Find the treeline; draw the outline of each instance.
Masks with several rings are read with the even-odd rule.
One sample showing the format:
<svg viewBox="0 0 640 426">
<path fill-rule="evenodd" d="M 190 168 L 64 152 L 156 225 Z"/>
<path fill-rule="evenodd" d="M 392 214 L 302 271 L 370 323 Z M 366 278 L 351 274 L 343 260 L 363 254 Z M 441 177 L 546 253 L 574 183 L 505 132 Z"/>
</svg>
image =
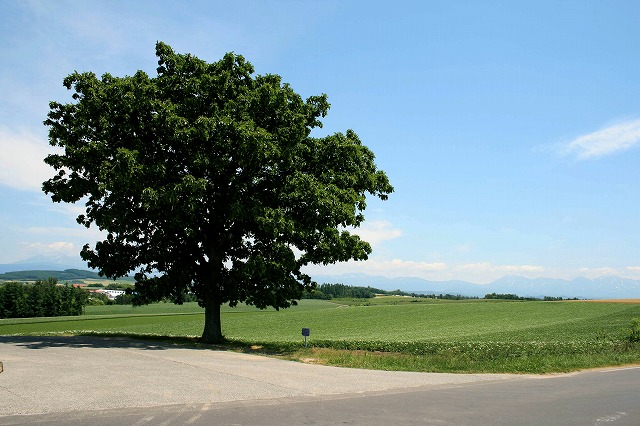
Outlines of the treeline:
<svg viewBox="0 0 640 426">
<path fill-rule="evenodd" d="M 515 294 L 500 294 L 493 292 L 495 293 L 486 294 L 483 299 L 487 299 L 512 300 L 539 300 L 539 299 L 531 297 L 521 297 Z"/>
<path fill-rule="evenodd" d="M 305 294 L 303 298 L 322 299 L 328 300 L 334 298 L 370 298 L 375 297 L 376 294 L 386 294 L 384 290 L 377 289 L 370 287 L 358 287 L 341 284 L 320 284 L 313 292 Z"/>
<path fill-rule="evenodd" d="M 0 318 L 17 318 L 63 316 L 81 315 L 88 300 L 88 294 L 84 290 L 70 286 L 58 286 L 55 277 L 44 280 L 38 280 L 32 284 L 27 284 L 15 282 L 7 282 L 0 286 Z"/>
<path fill-rule="evenodd" d="M 388 291 L 372 287 L 352 286 L 341 284 L 325 284 L 320 285 L 312 292 L 308 292 L 303 295 L 303 299 L 319 299 L 330 300 L 334 298 L 354 298 L 363 299 L 372 298 L 378 295 L 388 295 L 407 296 L 419 298 L 426 298 L 452 300 L 477 299 L 477 297 L 468 297 L 460 295 L 442 294 L 427 294 L 409 293 L 399 290 Z"/>
<path fill-rule="evenodd" d="M 495 293 L 487 294 L 484 297 L 484 299 L 491 299 L 510 300 L 533 301 L 541 301 L 539 300 L 548 301 L 576 300 L 580 300 L 577 298 L 564 298 L 560 297 L 544 296 L 543 298 L 533 297 L 522 297 L 515 294 L 499 294 Z"/>
<path fill-rule="evenodd" d="M 87 304 L 92 306 L 99 305 L 136 305 L 135 300 L 136 296 L 133 289 L 130 286 L 129 289 L 126 293 L 118 295 L 114 299 L 110 299 L 107 294 L 103 293 L 93 292 L 90 293 L 88 302 Z M 193 302 L 198 302 L 197 297 L 191 293 L 185 293 L 182 298 L 182 303 Z M 161 300 L 164 302 L 172 302 L 169 298 Z M 114 289 L 127 289 L 123 287 L 118 288 L 111 288 Z M 111 285 L 108 285 L 107 288 L 108 290 Z M 155 304 L 159 302 L 151 302 Z"/>
</svg>

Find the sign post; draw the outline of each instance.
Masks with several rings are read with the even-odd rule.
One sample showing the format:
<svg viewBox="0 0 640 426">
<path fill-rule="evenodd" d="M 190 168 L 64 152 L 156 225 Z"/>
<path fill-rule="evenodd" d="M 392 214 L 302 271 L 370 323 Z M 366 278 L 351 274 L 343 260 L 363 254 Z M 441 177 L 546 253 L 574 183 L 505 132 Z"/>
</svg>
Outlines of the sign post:
<svg viewBox="0 0 640 426">
<path fill-rule="evenodd" d="M 307 347 L 307 337 L 310 336 L 310 329 L 308 328 L 302 328 L 302 335 L 304 336 L 304 340 L 305 348 Z"/>
</svg>

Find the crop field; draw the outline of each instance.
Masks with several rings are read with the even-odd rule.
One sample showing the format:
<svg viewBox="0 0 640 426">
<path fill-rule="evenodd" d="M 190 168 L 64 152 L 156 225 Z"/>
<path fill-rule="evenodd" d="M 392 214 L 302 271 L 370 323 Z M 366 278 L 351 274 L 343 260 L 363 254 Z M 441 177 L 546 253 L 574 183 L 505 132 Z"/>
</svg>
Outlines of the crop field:
<svg viewBox="0 0 640 426">
<path fill-rule="evenodd" d="M 266 351 L 323 363 L 369 368 L 402 369 L 429 371 L 492 371 L 537 372 L 564 371 L 606 365 L 640 363 L 640 348 L 624 339 L 633 318 L 640 318 L 640 303 L 502 302 L 475 301 L 455 302 L 414 300 L 385 298 L 364 307 L 317 300 L 301 300 L 298 306 L 283 310 L 260 310 L 242 305 L 236 308 L 222 307 L 223 334 L 236 347 L 264 347 Z M 193 338 L 202 334 L 204 311 L 192 302 L 178 307 L 168 302 L 135 308 L 128 306 L 87 306 L 85 316 L 75 317 L 12 319 L 0 320 L 0 335 L 25 334 L 33 335 L 56 334 L 121 334 L 169 339 Z M 308 349 L 302 348 L 301 330 L 304 326 L 311 329 Z"/>
</svg>

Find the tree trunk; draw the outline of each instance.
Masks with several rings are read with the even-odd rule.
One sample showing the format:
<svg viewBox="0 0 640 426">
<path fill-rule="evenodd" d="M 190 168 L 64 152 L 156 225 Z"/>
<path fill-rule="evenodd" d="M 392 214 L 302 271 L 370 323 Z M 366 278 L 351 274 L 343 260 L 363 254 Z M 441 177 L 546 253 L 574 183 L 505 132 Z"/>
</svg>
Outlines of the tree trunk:
<svg viewBox="0 0 640 426">
<path fill-rule="evenodd" d="M 222 343 L 224 340 L 221 330 L 221 317 L 220 319 L 221 305 L 214 297 L 209 296 L 206 300 L 205 309 L 205 321 L 204 330 L 201 339 L 202 342 L 207 343 L 213 343 L 215 344 Z"/>
</svg>

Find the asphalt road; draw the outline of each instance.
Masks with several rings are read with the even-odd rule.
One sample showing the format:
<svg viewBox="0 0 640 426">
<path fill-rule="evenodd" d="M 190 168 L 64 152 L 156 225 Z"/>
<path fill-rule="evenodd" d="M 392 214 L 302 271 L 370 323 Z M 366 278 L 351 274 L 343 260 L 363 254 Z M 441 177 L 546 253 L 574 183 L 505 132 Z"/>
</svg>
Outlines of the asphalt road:
<svg viewBox="0 0 640 426">
<path fill-rule="evenodd" d="M 0 360 L 4 365 L 4 372 L 0 374 L 0 425 L 50 424 L 129 425 L 164 424 L 269 425 L 300 424 L 365 424 L 369 425 L 412 424 L 537 425 L 541 424 L 586 425 L 593 424 L 640 425 L 640 368 L 614 369 L 553 376 L 489 375 L 471 375 L 370 371 L 301 364 L 253 355 L 189 348 L 118 338 L 53 337 L 47 338 L 0 336 Z"/>
</svg>

